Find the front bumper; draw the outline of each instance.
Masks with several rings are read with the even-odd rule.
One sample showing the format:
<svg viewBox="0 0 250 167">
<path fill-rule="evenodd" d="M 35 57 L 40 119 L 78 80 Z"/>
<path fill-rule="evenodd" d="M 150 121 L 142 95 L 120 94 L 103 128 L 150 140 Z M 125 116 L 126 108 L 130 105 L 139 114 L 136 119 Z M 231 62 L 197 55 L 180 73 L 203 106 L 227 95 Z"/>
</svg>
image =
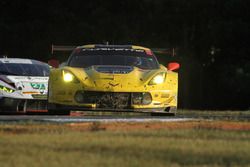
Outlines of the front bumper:
<svg viewBox="0 0 250 167">
<path fill-rule="evenodd" d="M 57 104 L 65 106 L 70 106 L 73 108 L 91 110 L 127 110 L 125 111 L 132 110 L 132 111 L 139 110 L 155 110 L 164 111 L 168 107 L 176 107 L 176 98 L 175 94 L 171 94 L 171 92 L 167 91 L 140 92 L 111 92 L 89 91 L 77 91 L 74 93 L 67 93 L 63 95 L 55 96 L 49 98 L 49 103 L 53 104 Z"/>
<path fill-rule="evenodd" d="M 113 108 L 96 108 L 95 104 L 87 104 L 84 106 L 80 106 L 66 105 L 50 103 L 49 104 L 48 106 L 49 110 L 63 110 L 80 111 L 104 111 L 121 112 L 162 112 L 166 109 L 164 108 L 125 108 L 121 109 Z"/>
<path fill-rule="evenodd" d="M 66 111 L 84 111 L 96 113 L 94 112 L 100 112 L 104 113 L 106 112 L 110 114 L 110 112 L 115 113 L 124 113 L 122 114 L 129 113 L 134 113 L 149 114 L 152 116 L 175 116 L 177 107 L 158 108 L 133 108 L 121 109 L 103 108 L 96 108 L 92 106 L 84 106 L 86 107 L 80 106 L 70 106 L 57 104 L 53 104 L 49 103 L 48 106 L 48 110 L 51 111 L 49 110 L 55 111 L 55 109 L 58 113 Z"/>
</svg>

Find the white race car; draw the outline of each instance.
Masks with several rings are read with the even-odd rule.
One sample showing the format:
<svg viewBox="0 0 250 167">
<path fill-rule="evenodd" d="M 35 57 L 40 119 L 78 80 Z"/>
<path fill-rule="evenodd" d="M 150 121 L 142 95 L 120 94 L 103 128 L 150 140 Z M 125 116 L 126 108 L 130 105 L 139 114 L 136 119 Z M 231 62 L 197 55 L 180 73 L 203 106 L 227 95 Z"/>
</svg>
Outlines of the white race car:
<svg viewBox="0 0 250 167">
<path fill-rule="evenodd" d="M 0 58 L 0 112 L 11 112 L 11 113 L 15 112 L 19 113 L 36 112 L 47 112 L 47 100 L 48 84 L 49 74 L 50 68 L 48 64 L 35 60 L 30 59 L 12 58 Z"/>
</svg>

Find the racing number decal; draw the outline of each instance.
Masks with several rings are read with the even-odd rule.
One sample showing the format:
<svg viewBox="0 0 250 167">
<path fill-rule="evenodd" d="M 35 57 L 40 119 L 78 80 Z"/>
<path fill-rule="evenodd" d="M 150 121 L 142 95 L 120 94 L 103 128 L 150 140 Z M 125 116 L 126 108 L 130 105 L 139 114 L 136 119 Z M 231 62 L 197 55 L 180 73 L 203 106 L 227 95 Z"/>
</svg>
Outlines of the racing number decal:
<svg viewBox="0 0 250 167">
<path fill-rule="evenodd" d="M 30 83 L 31 87 L 34 89 L 45 90 L 45 85 L 42 83 Z"/>
</svg>

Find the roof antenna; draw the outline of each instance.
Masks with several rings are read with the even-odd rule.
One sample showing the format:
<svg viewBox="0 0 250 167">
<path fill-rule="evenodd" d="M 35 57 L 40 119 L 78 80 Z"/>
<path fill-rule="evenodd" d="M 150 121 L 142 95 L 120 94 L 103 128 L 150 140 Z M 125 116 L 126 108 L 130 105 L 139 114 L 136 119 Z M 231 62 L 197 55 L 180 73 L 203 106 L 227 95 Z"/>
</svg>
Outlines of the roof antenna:
<svg viewBox="0 0 250 167">
<path fill-rule="evenodd" d="M 6 59 L 8 58 L 8 54 L 6 53 L 5 53 L 1 56 Z"/>
</svg>

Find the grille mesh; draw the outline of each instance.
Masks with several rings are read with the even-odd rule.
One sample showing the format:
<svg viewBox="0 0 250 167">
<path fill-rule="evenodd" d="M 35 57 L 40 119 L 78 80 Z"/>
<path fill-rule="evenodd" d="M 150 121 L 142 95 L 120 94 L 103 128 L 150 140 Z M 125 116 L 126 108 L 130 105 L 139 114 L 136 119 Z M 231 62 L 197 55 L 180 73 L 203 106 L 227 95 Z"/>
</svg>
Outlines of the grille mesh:
<svg viewBox="0 0 250 167">
<path fill-rule="evenodd" d="M 83 95 L 83 102 L 86 103 L 93 103 L 97 105 L 97 108 L 103 108 L 122 109 L 129 108 L 131 105 L 131 93 L 115 92 L 94 92 L 88 91 L 90 92 L 84 92 Z"/>
</svg>

